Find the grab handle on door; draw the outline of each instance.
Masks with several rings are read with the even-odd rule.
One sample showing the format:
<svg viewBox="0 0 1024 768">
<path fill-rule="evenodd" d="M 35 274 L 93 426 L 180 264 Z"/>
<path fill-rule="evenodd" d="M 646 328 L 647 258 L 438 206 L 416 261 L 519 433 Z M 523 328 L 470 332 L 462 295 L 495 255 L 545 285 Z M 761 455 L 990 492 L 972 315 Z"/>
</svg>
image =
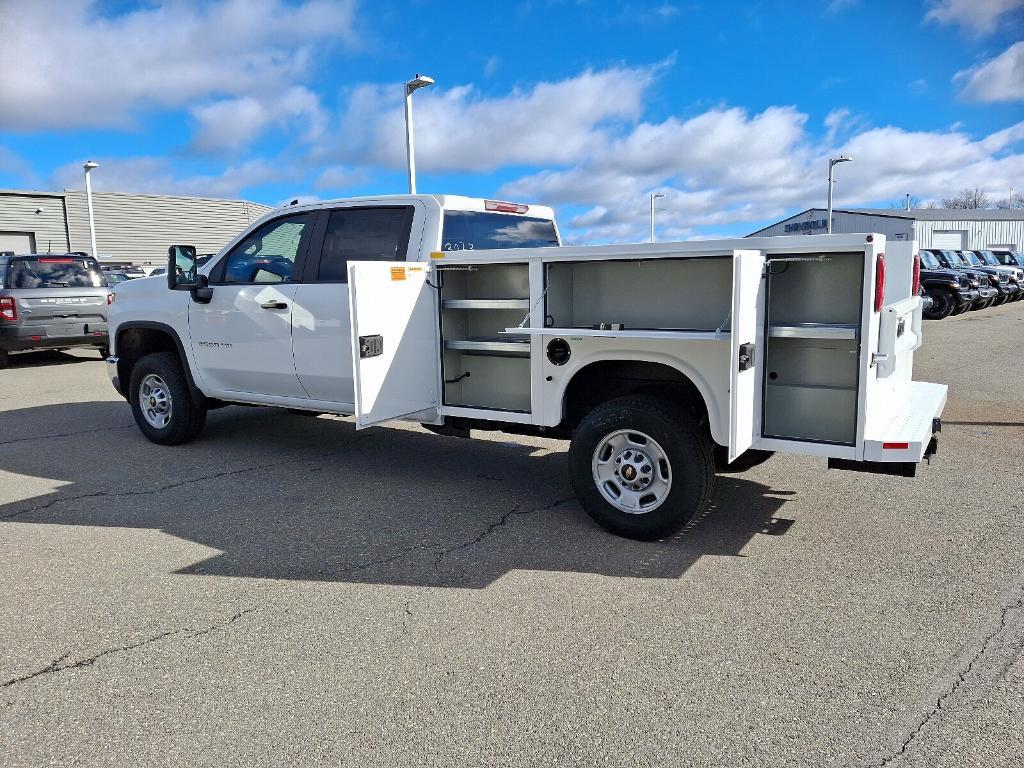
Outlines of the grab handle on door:
<svg viewBox="0 0 1024 768">
<path fill-rule="evenodd" d="M 269 301 L 261 304 L 261 308 L 266 309 L 287 309 L 287 303 L 280 301 Z"/>
</svg>

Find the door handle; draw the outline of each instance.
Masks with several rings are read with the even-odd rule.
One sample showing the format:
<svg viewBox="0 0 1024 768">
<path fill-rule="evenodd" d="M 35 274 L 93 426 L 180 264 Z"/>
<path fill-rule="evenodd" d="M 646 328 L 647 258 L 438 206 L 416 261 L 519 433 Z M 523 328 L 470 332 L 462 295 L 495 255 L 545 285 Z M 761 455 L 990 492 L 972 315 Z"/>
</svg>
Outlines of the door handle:
<svg viewBox="0 0 1024 768">
<path fill-rule="evenodd" d="M 260 304 L 261 308 L 266 309 L 286 309 L 288 305 L 282 301 L 270 301 Z"/>
</svg>

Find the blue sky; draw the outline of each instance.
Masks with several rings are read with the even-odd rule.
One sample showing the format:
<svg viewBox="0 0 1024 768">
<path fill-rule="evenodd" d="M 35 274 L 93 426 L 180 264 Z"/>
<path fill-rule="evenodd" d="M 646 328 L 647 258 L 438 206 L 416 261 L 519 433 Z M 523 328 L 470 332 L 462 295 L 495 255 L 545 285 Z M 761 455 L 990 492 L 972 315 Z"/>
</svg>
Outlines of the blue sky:
<svg viewBox="0 0 1024 768">
<path fill-rule="evenodd" d="M 661 236 L 681 238 L 745 233 L 794 211 L 824 203 L 827 157 L 842 151 L 855 158 L 837 171 L 836 205 L 885 205 L 908 192 L 927 202 L 976 185 L 999 197 L 1024 184 L 1024 0 L 807 0 L 803 2 L 605 2 L 589 1 L 409 2 L 334 0 L 0 0 L 0 24 L 7 62 L 0 74 L 0 188 L 81 188 L 81 162 L 92 157 L 102 165 L 94 174 L 96 189 L 245 198 L 265 203 L 405 191 L 401 82 L 420 71 L 438 82 L 415 96 L 419 189 L 553 204 L 569 238 L 579 242 L 636 240 L 644 236 L 650 191 L 662 191 Z"/>
</svg>

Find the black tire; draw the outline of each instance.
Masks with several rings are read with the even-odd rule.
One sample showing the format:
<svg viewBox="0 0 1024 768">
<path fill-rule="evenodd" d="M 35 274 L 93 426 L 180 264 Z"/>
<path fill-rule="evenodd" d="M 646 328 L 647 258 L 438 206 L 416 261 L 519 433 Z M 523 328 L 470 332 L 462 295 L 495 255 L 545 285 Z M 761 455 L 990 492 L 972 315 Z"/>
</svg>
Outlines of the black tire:
<svg viewBox="0 0 1024 768">
<path fill-rule="evenodd" d="M 573 435 L 568 456 L 569 479 L 583 507 L 596 523 L 610 532 L 628 538 L 647 541 L 661 539 L 676 533 L 705 508 L 715 483 L 714 460 L 710 440 L 689 414 L 666 400 L 648 396 L 627 396 L 603 403 L 586 415 Z M 607 500 L 599 488 L 592 469 L 596 451 L 608 435 L 635 430 L 654 441 L 665 453 L 668 466 L 658 466 L 671 481 L 662 502 L 647 512 L 633 513 L 625 512 Z"/>
<path fill-rule="evenodd" d="M 9 362 L 9 355 L 6 350 L 0 349 L 0 369 L 6 368 Z"/>
<path fill-rule="evenodd" d="M 765 462 L 773 456 L 775 452 L 753 449 L 748 449 L 730 464 L 728 460 L 728 447 L 715 445 L 714 449 L 715 471 L 720 474 L 732 474 L 744 472 Z"/>
<path fill-rule="evenodd" d="M 928 319 L 944 319 L 954 312 L 957 306 L 957 297 L 950 291 L 939 289 L 935 289 L 926 291 L 932 300 L 932 305 L 928 310 L 923 312 L 923 316 Z"/>
<path fill-rule="evenodd" d="M 956 307 L 951 314 L 953 316 L 957 316 L 965 313 L 968 311 L 973 311 L 976 309 L 981 309 L 982 307 L 980 305 L 976 307 L 973 303 L 966 303 Z"/>
<path fill-rule="evenodd" d="M 176 445 L 191 441 L 201 433 L 205 424 L 207 410 L 204 403 L 194 398 L 177 354 L 169 352 L 155 352 L 147 355 L 140 359 L 132 369 L 128 397 L 136 423 L 145 436 L 152 442 L 162 445 Z M 170 404 L 168 422 L 160 428 L 151 423 L 144 414 L 140 397 L 140 390 L 147 377 L 152 375 L 159 378 L 166 386 L 167 399 Z"/>
</svg>

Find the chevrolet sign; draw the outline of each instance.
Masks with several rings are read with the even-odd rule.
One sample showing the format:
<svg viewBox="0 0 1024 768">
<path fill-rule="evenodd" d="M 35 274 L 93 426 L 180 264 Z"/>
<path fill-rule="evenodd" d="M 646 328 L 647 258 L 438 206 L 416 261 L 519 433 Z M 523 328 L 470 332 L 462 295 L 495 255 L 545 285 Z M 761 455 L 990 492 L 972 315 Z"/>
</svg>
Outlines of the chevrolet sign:
<svg viewBox="0 0 1024 768">
<path fill-rule="evenodd" d="M 785 224 L 785 232 L 796 232 L 817 229 L 827 229 L 828 219 L 819 219 L 817 220 L 810 220 L 802 222 L 796 222 Z"/>
</svg>

